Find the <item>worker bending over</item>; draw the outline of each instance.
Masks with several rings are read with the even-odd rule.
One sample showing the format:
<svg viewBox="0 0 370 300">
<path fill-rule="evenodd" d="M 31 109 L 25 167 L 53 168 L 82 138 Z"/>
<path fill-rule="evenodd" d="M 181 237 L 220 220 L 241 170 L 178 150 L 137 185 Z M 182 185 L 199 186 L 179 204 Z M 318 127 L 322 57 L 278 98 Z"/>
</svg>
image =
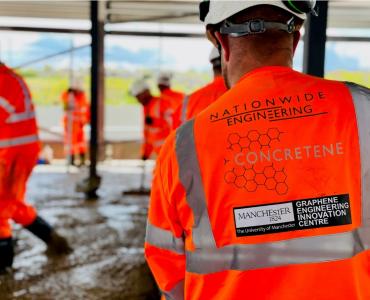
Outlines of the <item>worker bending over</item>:
<svg viewBox="0 0 370 300">
<path fill-rule="evenodd" d="M 143 132 L 144 142 L 142 148 L 142 153 L 141 157 L 143 160 L 147 160 L 153 152 L 158 155 L 161 148 L 166 138 L 170 132 L 170 126 L 167 121 L 166 118 L 172 110 L 170 101 L 162 98 L 152 96 L 148 85 L 146 81 L 142 79 L 135 81 L 131 87 L 131 94 L 136 97 L 138 101 L 143 107 L 143 113 L 144 119 Z"/>
<path fill-rule="evenodd" d="M 223 75 L 230 90 L 197 116 L 169 136 L 157 161 L 150 203 L 145 250 L 147 260 L 160 288 L 168 299 L 206 299 L 325 300 L 370 299 L 370 126 L 370 90 L 354 84 L 327 80 L 292 71 L 292 58 L 300 37 L 299 31 L 306 16 L 313 8 L 315 1 L 222 1 L 212 0 L 201 5 L 208 38 L 221 52 Z"/>
<path fill-rule="evenodd" d="M 11 220 L 23 226 L 47 244 L 49 252 L 59 254 L 67 253 L 71 250 L 66 240 L 57 233 L 47 222 L 37 215 L 35 208 L 25 202 L 25 198 L 26 186 L 28 179 L 37 160 L 40 148 L 34 108 L 29 90 L 22 78 L 5 65 L 0 62 L 0 272 L 4 272 L 7 268 L 12 266 L 14 255 L 12 233 L 11 226 L 9 222 Z"/>
<path fill-rule="evenodd" d="M 228 90 L 224 82 L 221 71 L 221 61 L 220 54 L 217 48 L 213 47 L 209 56 L 209 62 L 211 63 L 213 70 L 213 81 L 205 86 L 197 90 L 191 94 L 184 97 L 182 104 L 178 106 L 174 114 L 174 123 L 173 125 L 175 129 L 184 123 L 197 115 L 207 107 L 214 102 L 223 94 Z"/>
</svg>

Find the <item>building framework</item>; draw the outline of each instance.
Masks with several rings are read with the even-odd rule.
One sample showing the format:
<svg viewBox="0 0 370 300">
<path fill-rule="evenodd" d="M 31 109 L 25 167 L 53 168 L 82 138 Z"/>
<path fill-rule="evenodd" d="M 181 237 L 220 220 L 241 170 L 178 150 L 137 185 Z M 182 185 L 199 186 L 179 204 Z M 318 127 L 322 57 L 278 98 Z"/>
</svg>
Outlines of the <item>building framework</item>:
<svg viewBox="0 0 370 300">
<path fill-rule="evenodd" d="M 89 196 L 94 195 L 99 185 L 99 176 L 96 168 L 104 143 L 103 129 L 104 123 L 104 38 L 106 34 L 115 35 L 161 37 L 205 38 L 203 33 L 185 32 L 136 31 L 106 30 L 106 25 L 111 24 L 135 22 L 152 22 L 186 24 L 200 24 L 198 17 L 198 0 L 170 0 L 166 1 L 152 0 L 130 1 L 126 0 L 100 1 L 89 1 L 0 1 L 0 17 L 17 17 L 78 20 L 90 20 L 91 25 L 90 29 L 82 29 L 18 26 L 0 26 L 0 30 L 11 31 L 50 32 L 57 33 L 91 34 L 91 108 L 90 169 L 86 192 Z M 370 36 L 363 37 L 359 36 L 326 36 L 327 28 L 370 28 L 370 2 L 366 1 L 342 0 L 332 1 L 318 1 L 319 18 L 310 15 L 306 23 L 304 39 L 305 43 L 304 52 L 304 72 L 318 76 L 324 76 L 325 54 L 325 46 L 327 41 L 370 42 Z"/>
</svg>

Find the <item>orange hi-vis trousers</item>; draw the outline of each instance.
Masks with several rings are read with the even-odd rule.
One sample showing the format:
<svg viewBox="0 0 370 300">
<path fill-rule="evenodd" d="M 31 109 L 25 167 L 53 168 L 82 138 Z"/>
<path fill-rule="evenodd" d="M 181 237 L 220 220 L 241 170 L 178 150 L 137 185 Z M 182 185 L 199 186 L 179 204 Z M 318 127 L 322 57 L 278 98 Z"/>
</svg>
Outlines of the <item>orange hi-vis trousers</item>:
<svg viewBox="0 0 370 300">
<path fill-rule="evenodd" d="M 25 202 L 26 183 L 37 161 L 39 150 L 39 144 L 37 143 L 0 149 L 0 239 L 12 237 L 10 221 L 11 220 L 23 226 L 30 225 L 35 219 L 37 214 L 35 208 Z"/>
</svg>

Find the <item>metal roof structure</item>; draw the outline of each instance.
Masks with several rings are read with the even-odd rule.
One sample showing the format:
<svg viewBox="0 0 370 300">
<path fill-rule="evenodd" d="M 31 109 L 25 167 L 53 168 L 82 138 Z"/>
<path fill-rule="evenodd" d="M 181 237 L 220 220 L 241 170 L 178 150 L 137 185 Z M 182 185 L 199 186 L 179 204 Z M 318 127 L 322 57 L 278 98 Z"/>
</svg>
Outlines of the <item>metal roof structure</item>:
<svg viewBox="0 0 370 300">
<path fill-rule="evenodd" d="M 200 24 L 198 17 L 198 0 L 141 0 L 137 1 L 121 0 L 110 0 L 105 2 L 106 11 L 105 12 L 107 23 L 148 22 L 180 23 L 189 24 Z M 13 17 L 39 18 L 70 19 L 89 20 L 90 16 L 90 1 L 56 1 L 51 0 L 47 1 L 0 1 L 0 16 Z M 331 0 L 329 4 L 328 28 L 370 28 L 370 0 Z"/>
</svg>

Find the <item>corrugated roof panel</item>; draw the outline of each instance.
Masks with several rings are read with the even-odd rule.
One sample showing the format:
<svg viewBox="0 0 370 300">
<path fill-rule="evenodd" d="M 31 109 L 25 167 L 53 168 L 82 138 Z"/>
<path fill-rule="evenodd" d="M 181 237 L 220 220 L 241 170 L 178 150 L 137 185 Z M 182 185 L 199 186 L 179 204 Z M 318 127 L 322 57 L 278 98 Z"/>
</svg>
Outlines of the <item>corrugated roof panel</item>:
<svg viewBox="0 0 370 300">
<path fill-rule="evenodd" d="M 197 13 L 199 0 L 170 0 L 166 1 L 154 0 L 141 0 L 137 1 L 121 0 L 106 1 L 107 9 L 106 13 L 108 22 L 124 22 L 143 21 L 179 23 L 200 24 Z M 0 1 L 0 16 L 19 17 L 44 18 L 73 19 L 89 19 L 90 1 L 86 0 L 79 0 L 77 1 Z M 337 0 L 329 2 L 329 15 L 328 20 L 330 28 L 352 28 L 356 27 L 365 28 L 370 28 L 370 1 Z"/>
</svg>

